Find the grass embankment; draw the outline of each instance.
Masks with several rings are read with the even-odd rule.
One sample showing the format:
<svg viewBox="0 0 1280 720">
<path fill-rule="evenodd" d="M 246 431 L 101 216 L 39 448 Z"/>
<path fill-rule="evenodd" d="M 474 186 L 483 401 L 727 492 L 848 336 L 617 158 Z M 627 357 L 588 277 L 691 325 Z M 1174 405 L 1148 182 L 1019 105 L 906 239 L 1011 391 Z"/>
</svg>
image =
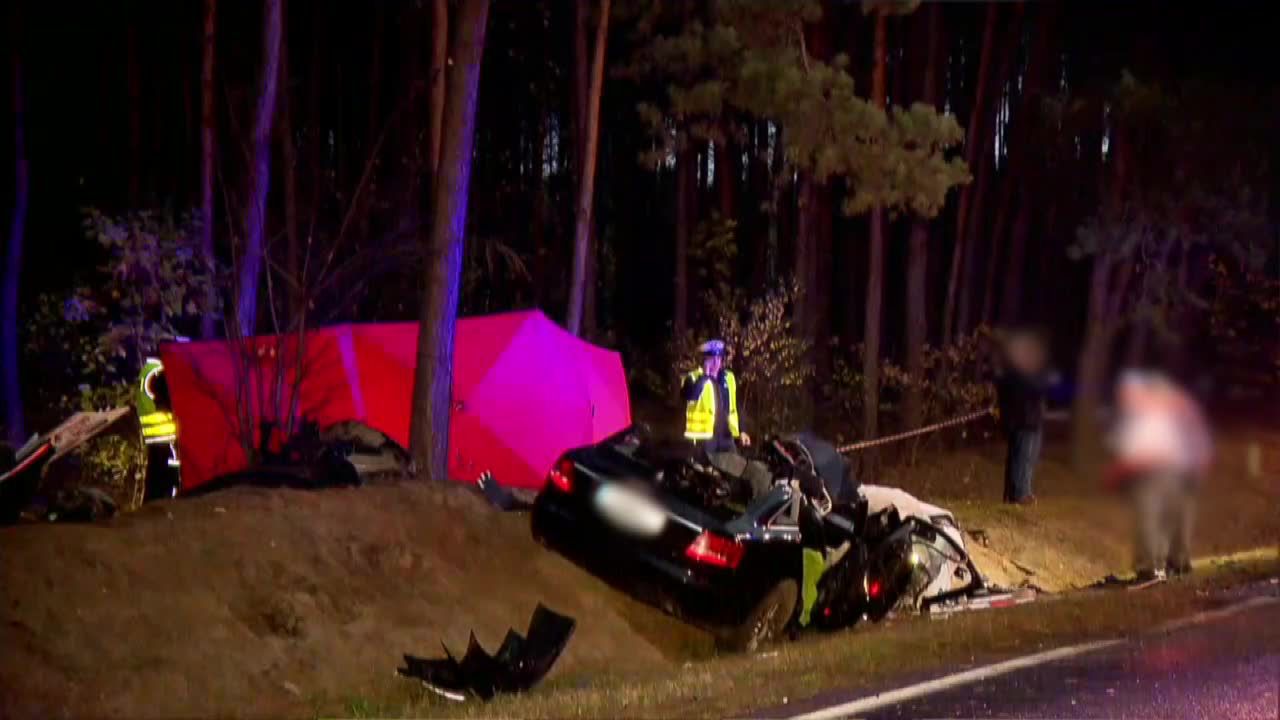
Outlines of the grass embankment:
<svg viewBox="0 0 1280 720">
<path fill-rule="evenodd" d="M 1122 574 L 1129 568 L 1133 537 L 1131 514 L 1121 498 L 1103 494 L 1094 472 L 1077 473 L 1070 465 L 1066 443 L 1049 443 L 1035 475 L 1034 490 L 1039 502 L 1028 508 L 1000 503 L 1004 454 L 995 446 L 925 460 L 913 466 L 888 469 L 880 482 L 907 490 L 955 512 L 962 526 L 971 533 L 970 547 L 980 568 L 994 582 L 1008 586 L 1032 585 L 1053 592 L 1082 588 L 1109 574 Z M 1262 547 L 1275 547 L 1280 538 L 1280 523 L 1274 516 L 1280 493 L 1280 431 L 1249 428 L 1224 430 L 1214 470 L 1200 498 L 1193 551 L 1198 556 L 1220 556 Z M 1256 473 L 1250 470 L 1249 447 L 1256 447 L 1261 461 Z"/>
<path fill-rule="evenodd" d="M 466 487 L 406 484 L 311 493 L 245 489 L 156 504 L 102 525 L 0 527 L 0 715 L 19 717 L 313 716 L 317 714 L 440 714 L 564 716 L 715 715 L 800 698 L 827 688 L 1023 652 L 1047 644 L 1114 634 L 1192 610 L 1209 601 L 1188 583 L 1139 597 L 1089 595 L 939 621 L 911 620 L 783 645 L 762 656 L 713 658 L 707 636 L 621 594 L 530 540 L 526 516 L 496 513 Z M 1012 509 L 999 505 L 1001 448 L 952 455 L 886 474 L 883 480 L 955 510 L 964 528 L 984 530 L 987 548 L 971 542 L 982 569 L 1003 585 L 1031 583 L 1052 591 L 1082 586 L 1128 567 L 1129 532 L 1122 507 L 1091 492 L 1092 482 L 1070 472 L 1051 443 L 1037 481 L 1038 506 Z M 466 706 L 429 703 L 418 686 L 393 674 L 403 652 L 433 656 L 441 640 L 460 653 L 471 629 L 492 650 L 510 626 L 522 629 L 539 600 L 578 619 L 577 633 L 545 684 L 528 696 Z M 1280 494 L 1280 436 L 1233 436 L 1207 495 L 1197 543 L 1200 555 L 1276 546 L 1275 500 Z M 1245 473 L 1242 442 L 1264 441 L 1262 473 Z M 1218 584 L 1254 569 L 1201 580 Z"/>
<path fill-rule="evenodd" d="M 34 525 L 0 528 L 0 717 L 303 717 L 343 708 L 350 697 L 373 696 L 405 681 L 393 677 L 402 652 L 433 656 L 443 641 L 460 653 L 472 628 L 485 646 L 495 648 L 509 627 L 523 629 L 538 601 L 579 619 L 578 631 L 558 670 L 570 672 L 662 670 L 699 651 L 702 634 L 596 581 L 562 558 L 533 544 L 525 516 L 495 512 L 468 487 L 409 484 L 314 492 L 237 489 L 198 498 L 157 503 L 108 523 L 93 525 Z"/>
<path fill-rule="evenodd" d="M 758 655 L 719 658 L 687 664 L 677 672 L 627 677 L 563 673 L 528 695 L 501 697 L 490 703 L 453 704 L 420 689 L 376 702 L 360 701 L 345 708 L 347 714 L 411 716 L 548 718 L 579 717 L 720 717 L 744 714 L 812 697 L 825 691 L 873 688 L 893 679 L 961 669 L 1076 642 L 1119 637 L 1222 604 L 1213 591 L 1273 576 L 1280 571 L 1280 559 L 1270 558 L 1206 568 L 1195 578 L 1137 592 L 1115 589 L 1088 591 L 1015 608 L 961 614 L 944 620 L 909 618 L 777 646 Z"/>
</svg>

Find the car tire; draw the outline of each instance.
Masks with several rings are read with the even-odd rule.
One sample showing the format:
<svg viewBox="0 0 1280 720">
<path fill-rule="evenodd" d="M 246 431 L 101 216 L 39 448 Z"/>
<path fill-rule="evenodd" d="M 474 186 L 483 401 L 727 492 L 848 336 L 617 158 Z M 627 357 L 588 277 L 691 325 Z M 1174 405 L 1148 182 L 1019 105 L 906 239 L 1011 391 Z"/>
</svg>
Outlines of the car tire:
<svg viewBox="0 0 1280 720">
<path fill-rule="evenodd" d="M 795 580 L 788 578 L 778 582 L 756 603 L 743 622 L 729 631 L 721 640 L 721 648 L 733 652 L 753 652 L 765 645 L 784 636 L 797 607 L 799 595 L 799 586 Z"/>
</svg>

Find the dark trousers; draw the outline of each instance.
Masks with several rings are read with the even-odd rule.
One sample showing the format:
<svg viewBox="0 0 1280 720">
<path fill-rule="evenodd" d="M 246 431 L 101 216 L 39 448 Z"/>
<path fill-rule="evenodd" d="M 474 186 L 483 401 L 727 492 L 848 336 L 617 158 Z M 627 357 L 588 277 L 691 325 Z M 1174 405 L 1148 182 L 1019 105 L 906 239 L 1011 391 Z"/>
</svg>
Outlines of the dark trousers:
<svg viewBox="0 0 1280 720">
<path fill-rule="evenodd" d="M 1190 545 L 1196 507 L 1195 483 L 1185 474 L 1168 471 L 1156 471 L 1138 478 L 1131 489 L 1136 521 L 1135 546 L 1135 564 L 1139 575 L 1164 570 L 1168 567 L 1178 570 L 1189 569 L 1191 560 Z"/>
<path fill-rule="evenodd" d="M 761 462 L 748 460 L 740 454 L 735 452 L 714 452 L 708 453 L 708 458 L 711 465 L 719 471 L 730 477 L 745 481 L 750 488 L 751 498 L 754 499 L 765 494 L 771 489 L 773 478 L 767 466 Z"/>
<path fill-rule="evenodd" d="M 1005 469 L 1004 502 L 1017 502 L 1032 494 L 1032 478 L 1035 466 L 1039 458 L 1042 440 L 1042 429 L 1038 428 L 1012 430 L 1008 434 L 1008 450 Z"/>
</svg>

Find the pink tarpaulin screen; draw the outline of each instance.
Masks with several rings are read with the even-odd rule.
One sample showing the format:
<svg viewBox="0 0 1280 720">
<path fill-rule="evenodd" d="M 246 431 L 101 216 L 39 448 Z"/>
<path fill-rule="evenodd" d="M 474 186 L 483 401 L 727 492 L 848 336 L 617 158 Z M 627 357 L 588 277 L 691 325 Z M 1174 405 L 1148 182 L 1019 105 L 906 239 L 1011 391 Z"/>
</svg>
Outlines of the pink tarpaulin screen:
<svg viewBox="0 0 1280 720">
<path fill-rule="evenodd" d="M 183 491 L 190 491 L 219 476 L 245 468 L 244 436 L 256 437 L 264 422 L 295 414 L 325 425 L 345 420 L 360 420 L 407 447 L 417 330 L 416 323 L 337 325 L 309 332 L 301 343 L 296 336 L 265 336 L 241 342 L 211 341 L 165 345 L 161 352 L 178 429 Z M 488 469 L 499 483 L 514 487 L 539 488 L 552 463 L 567 449 L 596 442 L 630 424 L 630 404 L 620 355 L 575 338 L 536 310 L 464 319 L 459 322 L 456 343 L 448 473 L 455 480 L 471 481 Z"/>
</svg>

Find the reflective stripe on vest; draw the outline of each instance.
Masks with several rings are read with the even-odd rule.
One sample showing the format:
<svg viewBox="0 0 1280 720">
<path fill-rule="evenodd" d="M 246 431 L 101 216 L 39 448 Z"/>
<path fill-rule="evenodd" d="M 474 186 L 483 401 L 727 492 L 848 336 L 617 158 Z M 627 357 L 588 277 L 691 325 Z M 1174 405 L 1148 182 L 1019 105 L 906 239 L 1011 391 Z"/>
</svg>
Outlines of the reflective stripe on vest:
<svg viewBox="0 0 1280 720">
<path fill-rule="evenodd" d="M 140 418 L 157 412 L 154 386 L 156 381 L 163 372 L 163 366 L 160 360 L 156 358 L 147 358 L 141 371 L 139 377 L 138 385 L 135 391 L 135 405 Z"/>
<path fill-rule="evenodd" d="M 703 385 L 702 391 L 697 399 L 687 403 L 685 438 L 692 440 L 705 440 L 713 437 L 716 419 L 716 408 L 714 380 Z M 725 370 L 725 383 L 727 388 L 729 412 L 728 423 L 730 434 L 735 438 L 739 436 L 739 420 L 736 399 L 736 380 L 732 372 Z M 700 368 L 687 375 L 690 382 L 696 382 L 705 375 Z"/>
<path fill-rule="evenodd" d="M 154 438 L 172 436 L 176 434 L 176 425 L 172 413 L 161 411 L 144 414 L 139 418 L 142 429 L 143 438 Z"/>
</svg>

